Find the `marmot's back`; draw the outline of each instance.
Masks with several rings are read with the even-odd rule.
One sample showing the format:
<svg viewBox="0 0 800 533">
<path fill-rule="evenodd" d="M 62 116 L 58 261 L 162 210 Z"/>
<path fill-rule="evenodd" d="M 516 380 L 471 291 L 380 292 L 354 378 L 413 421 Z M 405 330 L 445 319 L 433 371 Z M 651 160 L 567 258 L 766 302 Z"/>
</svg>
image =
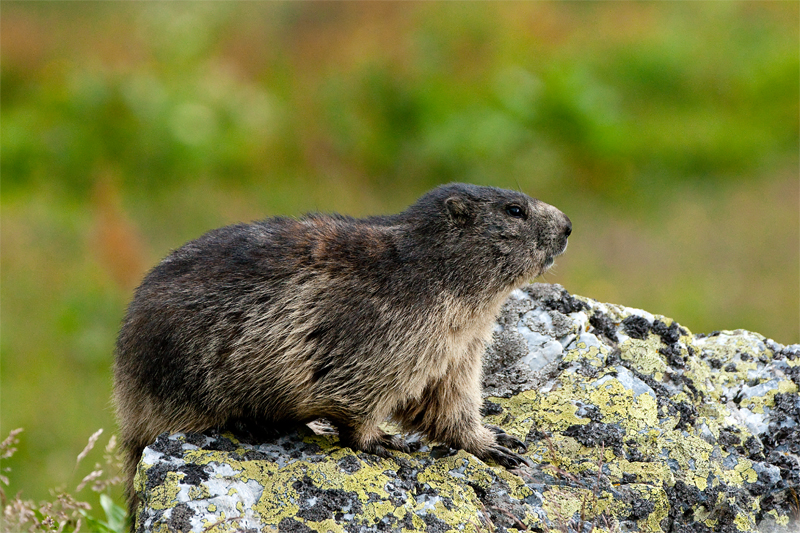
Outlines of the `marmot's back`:
<svg viewBox="0 0 800 533">
<path fill-rule="evenodd" d="M 143 448 L 163 431 L 201 431 L 212 428 L 242 430 L 255 434 L 325 416 L 338 427 L 342 444 L 385 456 L 387 448 L 406 449 L 402 439 L 383 433 L 377 426 L 391 416 L 409 431 L 420 431 L 429 438 L 511 466 L 524 459 L 501 445 L 521 445 L 518 439 L 484 429 L 479 416 L 481 358 L 497 311 L 509 292 L 543 272 L 564 249 L 572 227 L 568 218 L 555 208 L 517 192 L 453 183 L 433 190 L 399 215 L 358 219 L 333 215 L 313 215 L 299 220 L 280 218 L 216 229 L 174 251 L 145 277 L 129 308 L 116 346 L 115 395 L 123 445 L 128 455 L 129 486 Z"/>
</svg>

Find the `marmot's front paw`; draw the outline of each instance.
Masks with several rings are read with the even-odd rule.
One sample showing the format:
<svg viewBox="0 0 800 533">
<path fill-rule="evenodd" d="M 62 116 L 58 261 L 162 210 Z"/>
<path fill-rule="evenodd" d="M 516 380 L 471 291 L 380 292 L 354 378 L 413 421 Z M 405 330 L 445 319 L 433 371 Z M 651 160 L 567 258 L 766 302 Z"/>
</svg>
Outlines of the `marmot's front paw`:
<svg viewBox="0 0 800 533">
<path fill-rule="evenodd" d="M 516 468 L 523 464 L 529 466 L 533 466 L 530 460 L 523 456 L 516 453 L 501 445 L 497 444 L 497 445 L 492 446 L 483 453 L 481 459 L 489 459 L 501 466 L 508 468 Z"/>
<path fill-rule="evenodd" d="M 485 427 L 494 433 L 497 444 L 503 447 L 512 448 L 516 448 L 523 452 L 527 450 L 527 447 L 523 441 L 516 437 L 508 434 L 500 427 L 491 425 L 485 425 Z"/>
</svg>

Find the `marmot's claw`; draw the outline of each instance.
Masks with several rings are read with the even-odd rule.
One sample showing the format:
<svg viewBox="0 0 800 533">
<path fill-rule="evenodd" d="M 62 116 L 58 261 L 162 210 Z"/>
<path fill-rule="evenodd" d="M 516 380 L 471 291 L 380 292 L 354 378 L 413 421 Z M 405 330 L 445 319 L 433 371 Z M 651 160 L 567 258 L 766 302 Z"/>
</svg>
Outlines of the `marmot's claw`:
<svg viewBox="0 0 800 533">
<path fill-rule="evenodd" d="M 431 450 L 431 455 L 434 459 L 438 459 L 452 456 L 459 452 L 459 448 L 453 448 L 447 445 L 440 445 L 434 446 Z"/>
<path fill-rule="evenodd" d="M 512 435 L 507 434 L 502 428 L 491 425 L 486 425 L 485 427 L 494 433 L 497 444 L 509 448 L 516 448 L 523 452 L 527 451 L 527 447 L 523 441 Z"/>
<path fill-rule="evenodd" d="M 392 458 L 393 456 L 389 450 L 396 450 L 405 453 L 410 453 L 410 447 L 405 442 L 403 438 L 397 435 L 391 435 L 385 434 L 380 439 L 365 447 L 363 451 L 385 458 Z"/>
<path fill-rule="evenodd" d="M 404 453 L 411 453 L 411 448 L 401 436 L 395 435 L 385 434 L 381 440 L 381 444 L 386 448 L 395 450 L 400 451 Z"/>
<path fill-rule="evenodd" d="M 340 428 L 340 445 L 348 447 L 385 458 L 393 458 L 392 453 L 388 450 L 395 450 L 407 453 L 411 453 L 411 448 L 401 436 L 383 433 L 373 440 L 359 445 L 355 444 L 346 431 L 343 436 Z"/>
<path fill-rule="evenodd" d="M 370 452 L 371 453 L 385 459 L 390 459 L 392 456 L 390 451 L 386 449 L 383 445 L 379 444 L 375 444 Z"/>
<path fill-rule="evenodd" d="M 533 466 L 532 462 L 525 457 L 514 452 L 507 448 L 500 445 L 495 445 L 488 449 L 484 456 L 487 458 L 506 468 L 514 468 L 518 467 L 522 464 L 529 466 Z"/>
</svg>

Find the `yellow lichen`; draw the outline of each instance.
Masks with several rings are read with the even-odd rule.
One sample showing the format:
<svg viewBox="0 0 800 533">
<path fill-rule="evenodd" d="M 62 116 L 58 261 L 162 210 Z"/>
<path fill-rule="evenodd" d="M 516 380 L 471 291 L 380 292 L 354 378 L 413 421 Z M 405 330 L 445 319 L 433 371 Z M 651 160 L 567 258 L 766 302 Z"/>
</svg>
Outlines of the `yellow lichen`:
<svg viewBox="0 0 800 533">
<path fill-rule="evenodd" d="M 188 492 L 188 496 L 190 500 L 201 500 L 210 497 L 210 493 L 207 487 L 202 485 L 197 486 L 190 486 Z"/>
<path fill-rule="evenodd" d="M 178 482 L 185 474 L 174 472 L 168 472 L 165 477 L 164 483 L 151 489 L 148 493 L 148 506 L 153 509 L 159 510 L 168 509 L 174 507 L 176 497 L 180 490 Z"/>
<path fill-rule="evenodd" d="M 171 529 L 166 523 L 162 522 L 154 525 L 150 531 L 152 533 L 173 533 Z"/>
<path fill-rule="evenodd" d="M 504 468 L 497 468 L 494 470 L 497 475 L 507 483 L 509 493 L 514 499 L 522 500 L 533 494 L 533 491 L 524 482 L 520 477 L 510 472 Z"/>
<path fill-rule="evenodd" d="M 613 460 L 609 461 L 604 464 L 604 469 L 606 469 L 614 482 L 620 482 L 623 474 L 634 474 L 638 480 L 664 480 L 669 486 L 674 485 L 674 480 L 671 469 L 664 462 L 631 462 L 623 458 L 616 458 Z"/>
<path fill-rule="evenodd" d="M 372 503 L 366 506 L 361 515 L 369 522 L 373 522 L 381 519 L 386 516 L 393 515 L 399 519 L 403 517 L 405 513 L 397 513 L 399 511 L 391 501 L 385 500 Z"/>
<path fill-rule="evenodd" d="M 621 423 L 627 432 L 637 432 L 641 429 L 658 425 L 658 417 L 656 400 L 650 394 L 642 393 L 635 397 L 633 391 L 625 387 L 617 380 L 604 381 L 601 385 L 589 388 L 589 399 L 592 405 L 597 406 L 604 417 L 604 422 L 611 423 Z"/>
<path fill-rule="evenodd" d="M 642 483 L 628 485 L 628 488 L 635 490 L 641 498 L 650 502 L 653 504 L 653 510 L 645 517 L 638 520 L 637 524 L 641 533 L 652 532 L 663 532 L 661 525 L 661 521 L 668 517 L 670 506 L 669 497 L 662 487 L 654 486 Z"/>
<path fill-rule="evenodd" d="M 661 339 L 653 335 L 649 335 L 647 339 L 643 340 L 631 338 L 625 340 L 620 346 L 620 350 L 622 359 L 629 361 L 636 370 L 646 375 L 652 375 L 656 381 L 660 381 L 660 376 L 667 368 L 665 361 L 658 351 L 661 345 Z"/>
<path fill-rule="evenodd" d="M 775 516 L 776 516 L 775 520 L 776 524 L 783 526 L 788 526 L 789 524 L 789 517 L 788 515 L 778 516 L 776 511 L 772 510 L 773 511 L 769 511 Z"/>
<path fill-rule="evenodd" d="M 800 391 L 800 387 L 792 381 L 784 379 L 778 383 L 776 393 L 796 393 Z M 774 393 L 771 398 L 774 405 Z"/>
<path fill-rule="evenodd" d="M 732 470 L 730 469 L 720 472 L 720 476 L 725 483 L 736 486 L 741 486 L 745 483 L 753 483 L 758 480 L 758 476 L 756 472 L 752 467 L 753 463 L 748 459 L 741 457 L 737 457 L 737 463 Z"/>
<path fill-rule="evenodd" d="M 543 508 L 552 521 L 556 524 L 566 524 L 575 516 L 581 516 L 588 524 L 592 524 L 596 518 L 605 512 L 623 508 L 625 504 L 615 500 L 609 493 L 601 493 L 595 494 L 592 490 L 569 487 L 557 487 L 543 493 Z M 595 527 L 599 527 L 601 523 L 594 523 Z"/>
<path fill-rule="evenodd" d="M 608 349 L 601 346 L 592 346 L 588 347 L 584 342 L 579 342 L 574 349 L 570 350 L 563 355 L 562 360 L 565 362 L 572 362 L 579 361 L 588 363 L 596 367 L 602 367 L 608 354 Z"/>
</svg>

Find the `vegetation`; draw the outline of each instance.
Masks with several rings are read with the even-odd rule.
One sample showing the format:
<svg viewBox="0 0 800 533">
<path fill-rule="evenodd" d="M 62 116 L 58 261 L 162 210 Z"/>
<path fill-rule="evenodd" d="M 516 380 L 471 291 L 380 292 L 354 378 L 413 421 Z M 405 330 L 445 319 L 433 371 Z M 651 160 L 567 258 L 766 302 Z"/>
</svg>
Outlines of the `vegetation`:
<svg viewBox="0 0 800 533">
<path fill-rule="evenodd" d="M 219 224 L 322 209 L 360 215 L 398 211 L 434 185 L 455 179 L 520 189 L 559 207 L 574 220 L 570 249 L 546 278 L 578 294 L 664 313 L 697 333 L 740 327 L 760 332 L 784 344 L 800 342 L 798 142 L 799 134 L 800 5 L 796 2 L 243 3 L 37 3 L 4 1 L 0 32 L 0 120 L 2 361 L 0 418 L 4 428 L 26 427 L 25 440 L 3 464 L 14 469 L 7 492 L 28 501 L 43 501 L 52 485 L 76 486 L 74 456 L 97 427 L 113 428 L 110 371 L 115 334 L 133 289 L 146 270 L 173 248 Z M 120 491 L 112 485 L 103 493 L 120 502 Z M 88 495 L 85 500 L 97 510 L 100 496 Z"/>
<path fill-rule="evenodd" d="M 113 435 L 106 446 L 104 456 L 105 468 L 98 463 L 91 472 L 84 477 L 74 490 L 78 495 L 86 486 L 99 495 L 100 504 L 106 515 L 106 520 L 98 520 L 88 513 L 92 508 L 91 504 L 80 500 L 63 489 L 50 490 L 52 501 L 43 501 L 37 504 L 30 500 L 24 499 L 18 494 L 12 498 L 4 491 L 2 484 L 9 485 L 9 477 L 0 474 L 0 504 L 2 504 L 2 522 L 0 530 L 4 532 L 43 531 L 69 532 L 88 531 L 100 533 L 120 533 L 126 529 L 126 511 L 114 502 L 107 492 L 110 487 L 121 483 L 121 478 L 113 473 L 119 470 L 121 461 L 116 448 L 116 439 Z M 11 430 L 9 435 L 0 445 L 0 459 L 7 459 L 14 455 L 22 428 Z M 92 434 L 85 448 L 77 457 L 75 468 L 91 452 L 103 431 L 102 429 Z"/>
</svg>

